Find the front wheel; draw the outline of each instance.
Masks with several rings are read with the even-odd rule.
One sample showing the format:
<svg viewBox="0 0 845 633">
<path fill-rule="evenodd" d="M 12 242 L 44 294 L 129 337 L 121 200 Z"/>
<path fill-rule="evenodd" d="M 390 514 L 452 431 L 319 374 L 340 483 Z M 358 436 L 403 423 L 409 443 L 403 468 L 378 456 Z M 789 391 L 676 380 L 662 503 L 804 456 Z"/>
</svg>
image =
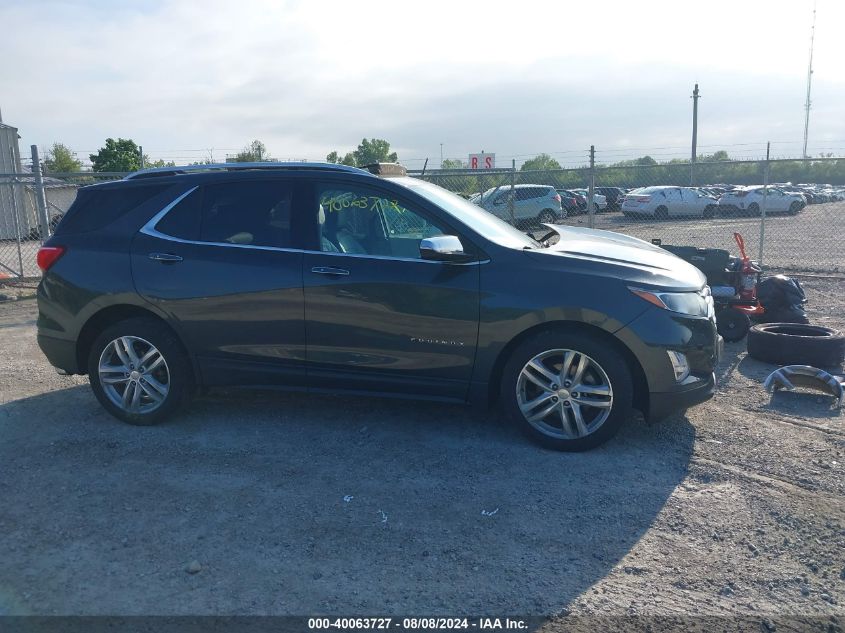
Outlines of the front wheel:
<svg viewBox="0 0 845 633">
<path fill-rule="evenodd" d="M 796 201 L 790 205 L 789 212 L 792 215 L 796 215 L 800 212 L 803 207 L 803 206 L 800 202 Z"/>
<path fill-rule="evenodd" d="M 715 213 L 716 209 L 714 205 L 707 205 L 703 211 L 702 216 L 705 219 L 711 219 L 715 217 Z"/>
<path fill-rule="evenodd" d="M 107 411 L 122 421 L 136 425 L 151 425 L 159 422 L 176 411 L 187 399 L 191 392 L 193 383 L 189 359 L 174 333 L 163 323 L 147 318 L 133 318 L 114 324 L 101 333 L 94 342 L 89 353 L 88 362 L 89 381 L 96 397 Z"/>
<path fill-rule="evenodd" d="M 502 377 L 501 392 L 502 403 L 509 418 L 533 440 L 549 448 L 565 451 L 582 451 L 596 447 L 613 437 L 631 413 L 633 392 L 630 369 L 620 354 L 608 343 L 593 335 L 551 331 L 538 334 L 519 345 L 506 364 Z"/>
<path fill-rule="evenodd" d="M 668 220 L 669 217 L 668 208 L 665 206 L 660 205 L 655 211 L 655 218 L 660 221 Z"/>
</svg>

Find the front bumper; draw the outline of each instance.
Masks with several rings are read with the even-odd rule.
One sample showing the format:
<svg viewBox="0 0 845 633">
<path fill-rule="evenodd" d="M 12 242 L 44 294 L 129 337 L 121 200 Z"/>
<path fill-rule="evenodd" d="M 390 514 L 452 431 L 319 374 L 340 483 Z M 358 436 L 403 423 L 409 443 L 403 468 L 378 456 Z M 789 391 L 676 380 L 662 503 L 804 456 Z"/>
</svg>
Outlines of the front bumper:
<svg viewBox="0 0 845 633">
<path fill-rule="evenodd" d="M 632 351 L 642 367 L 648 394 L 638 393 L 635 398 L 649 421 L 657 421 L 673 413 L 706 401 L 714 395 L 716 385 L 715 370 L 722 353 L 723 342 L 722 337 L 718 335 L 714 320 L 702 317 L 690 317 L 654 307 L 648 310 L 616 334 Z M 690 369 L 689 377 L 678 382 L 667 351 L 679 352 L 685 356 Z"/>
</svg>

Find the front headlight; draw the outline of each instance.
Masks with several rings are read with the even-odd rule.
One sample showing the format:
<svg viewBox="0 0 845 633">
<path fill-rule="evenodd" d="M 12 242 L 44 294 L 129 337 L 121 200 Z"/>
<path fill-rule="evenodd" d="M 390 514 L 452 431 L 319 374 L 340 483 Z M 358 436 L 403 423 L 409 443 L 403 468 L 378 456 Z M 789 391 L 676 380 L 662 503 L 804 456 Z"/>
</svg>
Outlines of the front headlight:
<svg viewBox="0 0 845 633">
<path fill-rule="evenodd" d="M 634 294 L 660 308 L 686 315 L 710 318 L 714 313 L 713 301 L 709 286 L 705 286 L 700 292 L 668 292 L 654 291 L 631 287 L 628 289 Z"/>
</svg>

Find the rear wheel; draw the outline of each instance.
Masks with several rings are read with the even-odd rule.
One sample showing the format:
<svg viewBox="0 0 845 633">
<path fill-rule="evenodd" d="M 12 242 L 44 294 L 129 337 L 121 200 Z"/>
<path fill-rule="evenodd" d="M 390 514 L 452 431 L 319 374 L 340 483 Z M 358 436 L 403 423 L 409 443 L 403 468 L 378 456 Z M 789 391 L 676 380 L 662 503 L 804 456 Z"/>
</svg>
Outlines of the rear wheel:
<svg viewBox="0 0 845 633">
<path fill-rule="evenodd" d="M 550 331 L 541 333 L 525 341 L 514 350 L 504 369 L 501 387 L 502 404 L 509 417 L 531 439 L 549 448 L 565 451 L 583 451 L 598 446 L 614 436 L 631 413 L 633 392 L 630 370 L 621 355 L 603 340 L 588 334 Z"/>
<path fill-rule="evenodd" d="M 748 211 L 750 215 L 755 216 L 761 215 L 760 207 L 757 203 L 753 203 L 748 206 Z"/>
<path fill-rule="evenodd" d="M 704 219 L 711 219 L 715 217 L 715 211 L 716 209 L 714 205 L 709 205 L 704 208 L 702 215 Z"/>
<path fill-rule="evenodd" d="M 542 224 L 543 223 L 555 224 L 559 222 L 559 218 L 553 211 L 549 209 L 545 209 L 540 213 L 538 217 L 538 221 Z"/>
<path fill-rule="evenodd" d="M 655 211 L 655 219 L 662 221 L 668 220 L 669 216 L 668 209 L 666 206 L 660 205 Z"/>
<path fill-rule="evenodd" d="M 137 425 L 151 425 L 159 422 L 176 411 L 187 399 L 193 386 L 192 373 L 188 357 L 174 333 L 163 323 L 147 318 L 133 318 L 114 324 L 101 333 L 92 346 L 88 358 L 89 381 L 96 397 L 107 411 L 122 421 Z"/>
</svg>

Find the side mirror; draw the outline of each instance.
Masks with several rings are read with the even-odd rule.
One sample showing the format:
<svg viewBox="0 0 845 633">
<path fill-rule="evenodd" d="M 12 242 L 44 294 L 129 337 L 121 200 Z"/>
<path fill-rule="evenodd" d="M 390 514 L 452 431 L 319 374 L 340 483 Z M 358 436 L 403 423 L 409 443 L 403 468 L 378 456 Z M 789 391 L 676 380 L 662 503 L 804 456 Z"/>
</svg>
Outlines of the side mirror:
<svg viewBox="0 0 845 633">
<path fill-rule="evenodd" d="M 465 262 L 471 259 L 471 256 L 464 251 L 460 240 L 457 236 L 449 235 L 441 235 L 422 239 L 419 246 L 421 258 L 427 260 L 447 262 Z"/>
</svg>

